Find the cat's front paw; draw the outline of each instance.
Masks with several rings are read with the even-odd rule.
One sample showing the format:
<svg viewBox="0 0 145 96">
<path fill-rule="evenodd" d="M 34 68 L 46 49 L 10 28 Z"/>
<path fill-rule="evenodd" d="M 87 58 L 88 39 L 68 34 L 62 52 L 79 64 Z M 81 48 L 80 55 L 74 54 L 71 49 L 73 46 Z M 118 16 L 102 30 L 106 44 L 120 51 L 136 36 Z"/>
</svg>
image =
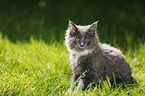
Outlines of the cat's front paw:
<svg viewBox="0 0 145 96">
<path fill-rule="evenodd" d="M 84 91 L 88 88 L 89 84 L 84 83 L 84 82 L 81 81 L 78 83 L 77 90 L 82 89 Z"/>
</svg>

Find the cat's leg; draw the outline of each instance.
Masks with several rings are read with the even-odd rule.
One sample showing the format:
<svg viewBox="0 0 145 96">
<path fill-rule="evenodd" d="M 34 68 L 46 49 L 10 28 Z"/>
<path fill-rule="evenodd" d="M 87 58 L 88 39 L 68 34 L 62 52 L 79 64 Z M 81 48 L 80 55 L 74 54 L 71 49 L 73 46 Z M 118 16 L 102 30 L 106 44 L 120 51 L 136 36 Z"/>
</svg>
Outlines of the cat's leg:
<svg viewBox="0 0 145 96">
<path fill-rule="evenodd" d="M 79 86 L 80 88 L 81 82 L 81 75 L 79 74 L 73 74 L 71 82 L 71 85 L 73 85 L 73 89 L 75 89 L 76 86 L 78 90 Z"/>
<path fill-rule="evenodd" d="M 124 80 L 131 77 L 131 73 L 130 66 L 129 68 L 126 64 L 126 67 L 120 68 L 120 70 L 118 72 L 118 77 L 120 80 Z"/>
<path fill-rule="evenodd" d="M 85 75 L 86 76 L 82 77 L 82 82 L 83 80 L 82 85 L 82 90 L 86 90 L 92 82 L 93 85 L 91 86 L 95 86 L 95 83 L 99 83 L 101 80 L 100 75 L 98 74 L 95 73 L 97 72 L 89 72 L 85 73 Z"/>
<path fill-rule="evenodd" d="M 72 78 L 72 83 L 75 83 L 73 84 L 72 85 L 76 86 L 73 88 L 77 87 L 75 88 L 79 89 L 81 88 L 83 91 L 87 89 L 91 83 L 94 83 L 92 86 L 96 85 L 95 84 L 95 83 L 99 83 L 101 80 L 99 73 L 97 75 L 97 72 L 92 71 L 88 72 L 82 73 L 82 75 L 78 74 L 74 74 Z"/>
<path fill-rule="evenodd" d="M 112 78 L 114 81 L 114 76 L 116 81 L 116 82 L 120 82 L 131 77 L 131 70 L 129 64 L 127 62 L 123 61 L 121 65 L 117 67 L 115 72 L 111 73 L 113 74 Z"/>
<path fill-rule="evenodd" d="M 118 71 L 122 79 L 126 79 L 131 76 L 131 70 L 129 64 L 124 60 L 123 59 L 121 66 L 117 69 L 120 69 Z"/>
</svg>

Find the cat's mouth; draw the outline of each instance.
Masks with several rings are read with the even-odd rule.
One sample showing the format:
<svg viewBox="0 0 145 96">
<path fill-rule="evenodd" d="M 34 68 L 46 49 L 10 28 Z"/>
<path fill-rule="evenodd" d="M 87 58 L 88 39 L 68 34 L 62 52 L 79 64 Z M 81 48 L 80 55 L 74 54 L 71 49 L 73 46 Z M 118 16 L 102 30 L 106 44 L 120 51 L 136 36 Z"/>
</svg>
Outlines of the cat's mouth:
<svg viewBox="0 0 145 96">
<path fill-rule="evenodd" d="M 85 49 L 84 45 L 83 47 L 79 47 L 80 51 L 81 50 Z"/>
<path fill-rule="evenodd" d="M 79 46 L 77 49 L 80 51 L 82 51 L 88 48 L 85 47 L 87 46 Z"/>
</svg>

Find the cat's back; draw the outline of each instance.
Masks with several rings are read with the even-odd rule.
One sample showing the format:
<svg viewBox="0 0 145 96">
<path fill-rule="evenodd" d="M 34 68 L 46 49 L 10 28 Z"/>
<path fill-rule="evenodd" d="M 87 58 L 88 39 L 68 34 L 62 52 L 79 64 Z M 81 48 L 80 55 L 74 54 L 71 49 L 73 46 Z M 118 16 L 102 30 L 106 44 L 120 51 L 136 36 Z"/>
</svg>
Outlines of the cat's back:
<svg viewBox="0 0 145 96">
<path fill-rule="evenodd" d="M 124 56 L 120 50 L 116 48 L 109 46 L 111 45 L 105 44 L 101 44 L 100 46 L 101 48 L 104 52 L 105 53 L 110 56 L 114 57 L 118 56 L 116 57 L 120 56 L 118 57 L 123 57 L 124 59 Z"/>
<path fill-rule="evenodd" d="M 106 74 L 109 78 L 110 80 L 113 79 L 113 76 L 112 74 L 113 72 L 116 78 L 121 78 L 119 77 L 120 75 L 122 79 L 125 79 L 129 76 L 131 76 L 131 70 L 128 62 L 125 57 L 122 53 L 121 51 L 116 48 L 109 46 L 111 45 L 104 44 L 102 44 L 100 45 L 102 50 L 103 50 L 105 55 L 104 56 L 105 62 L 106 60 L 105 66 L 106 64 Z"/>
</svg>

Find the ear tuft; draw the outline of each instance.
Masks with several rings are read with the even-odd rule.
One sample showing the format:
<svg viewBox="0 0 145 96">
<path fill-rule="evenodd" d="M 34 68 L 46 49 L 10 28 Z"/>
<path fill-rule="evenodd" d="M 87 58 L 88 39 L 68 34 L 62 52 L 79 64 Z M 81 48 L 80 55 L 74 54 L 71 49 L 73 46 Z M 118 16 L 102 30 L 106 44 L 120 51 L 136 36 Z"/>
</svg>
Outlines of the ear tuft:
<svg viewBox="0 0 145 96">
<path fill-rule="evenodd" d="M 90 36 L 94 36 L 96 34 L 96 30 L 98 21 L 94 22 L 92 25 L 91 23 L 89 30 L 88 28 L 88 33 Z"/>
<path fill-rule="evenodd" d="M 92 28 L 96 29 L 97 25 L 97 23 L 100 21 L 98 21 L 94 22 L 93 25 L 92 23 L 90 28 Z"/>
<path fill-rule="evenodd" d="M 75 29 L 76 28 L 74 23 L 73 22 L 69 20 L 69 24 L 68 27 L 72 29 Z"/>
<path fill-rule="evenodd" d="M 75 35 L 77 33 L 77 29 L 75 24 L 71 21 L 69 20 L 68 28 L 70 29 L 70 33 L 71 35 Z"/>
</svg>

